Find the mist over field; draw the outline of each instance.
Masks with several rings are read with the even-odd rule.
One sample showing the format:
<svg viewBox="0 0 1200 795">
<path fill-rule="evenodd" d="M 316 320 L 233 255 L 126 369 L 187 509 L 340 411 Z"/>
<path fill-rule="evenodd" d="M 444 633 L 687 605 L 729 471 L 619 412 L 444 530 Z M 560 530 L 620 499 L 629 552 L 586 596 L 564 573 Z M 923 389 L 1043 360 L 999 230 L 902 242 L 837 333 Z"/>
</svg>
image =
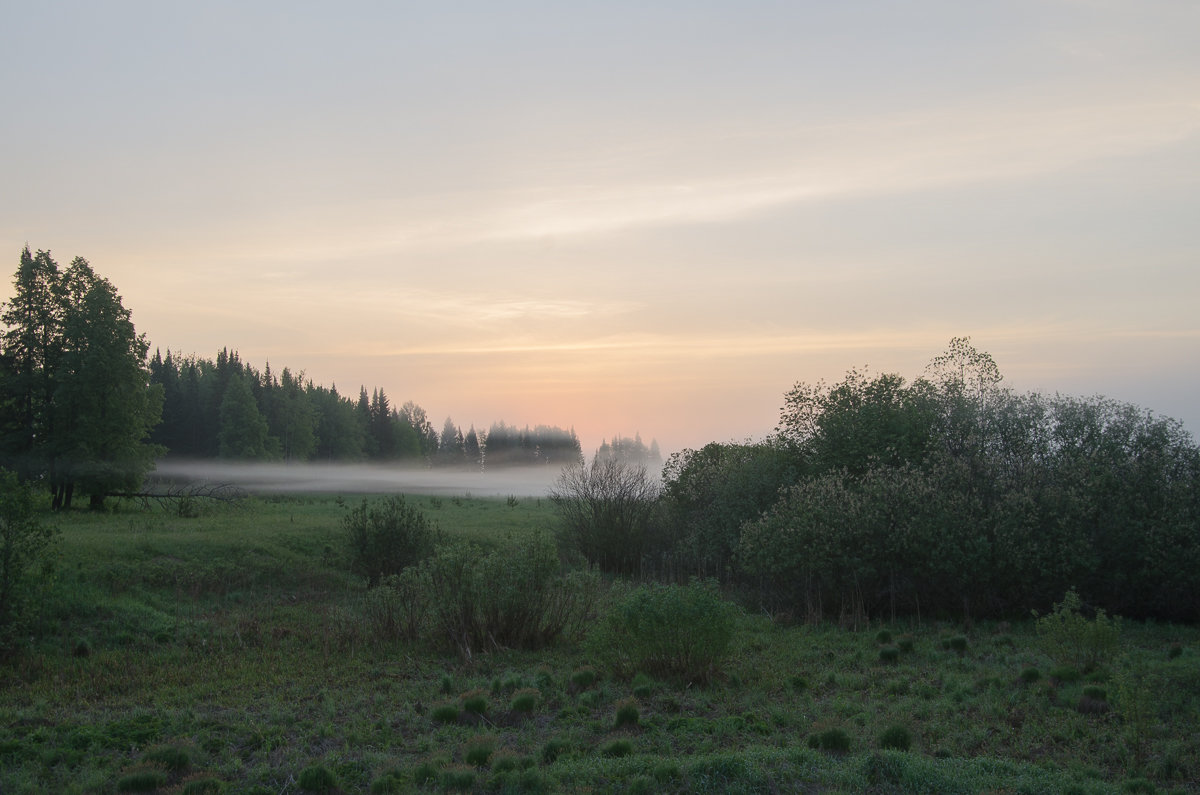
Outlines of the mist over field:
<svg viewBox="0 0 1200 795">
<path fill-rule="evenodd" d="M 497 468 L 485 471 L 444 468 L 406 467 L 358 464 L 262 463 L 238 463 L 215 461 L 171 461 L 160 461 L 148 478 L 152 482 L 169 482 L 173 484 L 232 485 L 253 493 L 315 492 L 320 493 L 397 493 L 446 495 L 544 497 L 561 470 L 557 467 L 547 466 Z"/>
</svg>

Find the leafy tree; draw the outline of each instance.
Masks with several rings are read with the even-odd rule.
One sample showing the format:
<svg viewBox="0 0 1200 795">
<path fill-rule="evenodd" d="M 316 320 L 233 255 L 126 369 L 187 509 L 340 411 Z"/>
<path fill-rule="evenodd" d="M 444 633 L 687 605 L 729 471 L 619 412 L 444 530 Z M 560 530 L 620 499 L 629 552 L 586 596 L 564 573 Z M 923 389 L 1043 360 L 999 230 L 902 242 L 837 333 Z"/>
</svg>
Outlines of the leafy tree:
<svg viewBox="0 0 1200 795">
<path fill-rule="evenodd" d="M 654 515 L 660 488 L 643 466 L 630 464 L 613 458 L 603 459 L 596 456 L 588 466 L 580 463 L 564 468 L 549 493 L 562 518 L 566 538 L 588 562 L 605 571 L 621 573 L 636 573 L 642 565 L 644 555 L 656 547 Z"/>
<path fill-rule="evenodd" d="M 101 506 L 106 493 L 136 487 L 162 449 L 146 441 L 161 415 L 162 391 L 159 385 L 150 386 L 146 358 L 148 343 L 135 331 L 129 311 L 124 308 L 113 284 L 95 273 L 85 259 L 77 258 L 61 273 L 46 251 L 33 256 L 24 250 L 16 280 L 16 296 L 2 317 L 8 328 L 3 340 L 6 364 L 5 407 L 24 424 L 23 432 L 7 437 L 5 454 L 16 460 L 25 477 L 44 477 L 52 492 L 54 508 L 69 507 L 76 487 L 89 494 L 93 507 Z"/>
</svg>

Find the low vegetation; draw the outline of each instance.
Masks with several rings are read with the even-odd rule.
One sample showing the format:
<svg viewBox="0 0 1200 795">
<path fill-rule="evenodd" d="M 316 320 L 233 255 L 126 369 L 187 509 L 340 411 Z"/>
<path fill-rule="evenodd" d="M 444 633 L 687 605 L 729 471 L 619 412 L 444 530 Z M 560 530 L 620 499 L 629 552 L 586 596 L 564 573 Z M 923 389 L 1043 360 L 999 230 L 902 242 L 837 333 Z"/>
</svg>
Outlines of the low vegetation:
<svg viewBox="0 0 1200 795">
<path fill-rule="evenodd" d="M 590 790 L 601 792 L 1054 792 L 1195 791 L 1200 774 L 1196 726 L 1200 724 L 1200 630 L 1190 626 L 1124 621 L 1116 644 L 1073 680 L 1026 673 L 1063 667 L 1032 618 L 1010 624 L 872 620 L 857 631 L 742 612 L 709 581 L 677 586 L 590 582 L 594 630 L 561 632 L 528 644 L 483 631 L 467 656 L 424 607 L 414 632 L 397 631 L 374 600 L 394 589 L 385 577 L 373 588 L 351 570 L 352 551 L 341 531 L 344 510 L 331 498 L 250 499 L 239 508 L 217 505 L 196 518 L 127 504 L 109 513 L 62 513 L 58 573 L 26 625 L 32 632 L 0 662 L 0 792 L 542 792 Z M 409 506 L 436 520 L 445 535 L 438 554 L 473 560 L 484 578 L 514 568 L 491 592 L 526 593 L 573 576 L 545 555 L 556 518 L 551 502 L 410 498 Z M 605 632 L 622 654 L 605 654 Z"/>
</svg>

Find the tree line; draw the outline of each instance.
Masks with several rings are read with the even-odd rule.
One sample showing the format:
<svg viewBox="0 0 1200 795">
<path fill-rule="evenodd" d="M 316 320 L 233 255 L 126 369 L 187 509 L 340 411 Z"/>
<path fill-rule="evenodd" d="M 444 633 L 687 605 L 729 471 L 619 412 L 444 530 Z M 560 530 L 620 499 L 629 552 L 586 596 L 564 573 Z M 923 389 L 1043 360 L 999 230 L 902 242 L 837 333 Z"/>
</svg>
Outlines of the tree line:
<svg viewBox="0 0 1200 795">
<path fill-rule="evenodd" d="M 439 433 L 422 407 L 410 401 L 396 407 L 382 389 L 361 388 L 355 399 L 285 368 L 278 373 L 243 362 L 236 350 L 223 349 L 212 359 L 158 351 L 148 359 L 149 343 L 137 331 L 114 285 L 78 257 L 64 270 L 47 251 L 32 252 L 25 246 L 14 280 L 14 295 L 0 314 L 0 467 L 49 488 L 54 508 L 69 508 L 76 492 L 86 494 L 95 508 L 109 495 L 137 490 L 156 459 L 165 456 L 238 460 L 418 462 L 427 465 L 475 467 L 532 464 L 562 465 L 583 457 L 575 431 L 542 425 L 520 428 L 497 421 L 488 430 L 462 429 L 447 417 Z"/>
<path fill-rule="evenodd" d="M 222 349 L 213 360 L 156 351 L 148 365 L 151 384 L 161 387 L 163 394 L 162 422 L 152 431 L 151 440 L 165 448 L 170 456 L 238 460 L 419 462 L 430 465 L 477 467 L 505 465 L 564 463 L 581 457 L 580 443 L 574 432 L 547 426 L 518 428 L 497 421 L 485 432 L 471 427 L 465 432 L 448 417 L 438 432 L 422 407 L 409 400 L 397 408 L 383 390 L 361 387 L 356 400 L 339 394 L 336 385 L 327 388 L 286 367 L 276 375 L 268 363 L 262 371 L 241 360 L 238 352 Z"/>
</svg>

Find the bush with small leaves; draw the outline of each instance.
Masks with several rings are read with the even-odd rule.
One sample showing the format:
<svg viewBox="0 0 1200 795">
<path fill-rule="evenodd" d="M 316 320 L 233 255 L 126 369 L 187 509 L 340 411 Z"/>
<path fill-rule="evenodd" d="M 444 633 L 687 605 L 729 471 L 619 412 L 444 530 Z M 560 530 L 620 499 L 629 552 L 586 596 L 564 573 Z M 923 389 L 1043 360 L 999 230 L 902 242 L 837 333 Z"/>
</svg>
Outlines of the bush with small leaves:
<svg viewBox="0 0 1200 795">
<path fill-rule="evenodd" d="M 334 773 L 323 765 L 314 765 L 305 768 L 301 771 L 297 779 L 298 786 L 306 792 L 323 793 L 335 790 L 338 786 L 338 781 Z"/>
<path fill-rule="evenodd" d="M 438 536 L 437 530 L 417 508 L 408 504 L 402 496 L 394 495 L 371 504 L 364 498 L 360 506 L 352 510 L 343 520 L 350 548 L 352 565 L 355 572 L 366 577 L 370 586 L 375 586 L 385 575 L 396 574 L 432 555 Z"/>
<path fill-rule="evenodd" d="M 911 745 L 911 735 L 908 729 L 901 725 L 893 725 L 884 730 L 880 735 L 878 741 L 879 747 L 883 749 L 891 749 L 903 751 L 907 751 Z"/>
<path fill-rule="evenodd" d="M 640 714 L 637 699 L 629 698 L 618 703 L 614 721 L 614 728 L 618 728 L 628 726 L 637 726 L 640 719 Z"/>
<path fill-rule="evenodd" d="M 690 682 L 706 682 L 714 675 L 731 648 L 739 608 L 722 598 L 714 581 L 695 581 L 686 586 L 653 584 L 636 587 L 615 603 L 605 618 L 588 639 L 590 648 L 618 674 L 631 676 L 637 672 L 672 677 Z"/>
<path fill-rule="evenodd" d="M 1119 649 L 1121 623 L 1119 618 L 1109 618 L 1102 609 L 1096 609 L 1094 618 L 1090 620 L 1083 616 L 1083 601 L 1074 590 L 1069 590 L 1060 603 L 1055 604 L 1052 612 L 1036 619 L 1035 627 L 1044 652 L 1059 665 L 1070 665 L 1086 673 L 1091 671 L 1104 662 Z"/>
</svg>

